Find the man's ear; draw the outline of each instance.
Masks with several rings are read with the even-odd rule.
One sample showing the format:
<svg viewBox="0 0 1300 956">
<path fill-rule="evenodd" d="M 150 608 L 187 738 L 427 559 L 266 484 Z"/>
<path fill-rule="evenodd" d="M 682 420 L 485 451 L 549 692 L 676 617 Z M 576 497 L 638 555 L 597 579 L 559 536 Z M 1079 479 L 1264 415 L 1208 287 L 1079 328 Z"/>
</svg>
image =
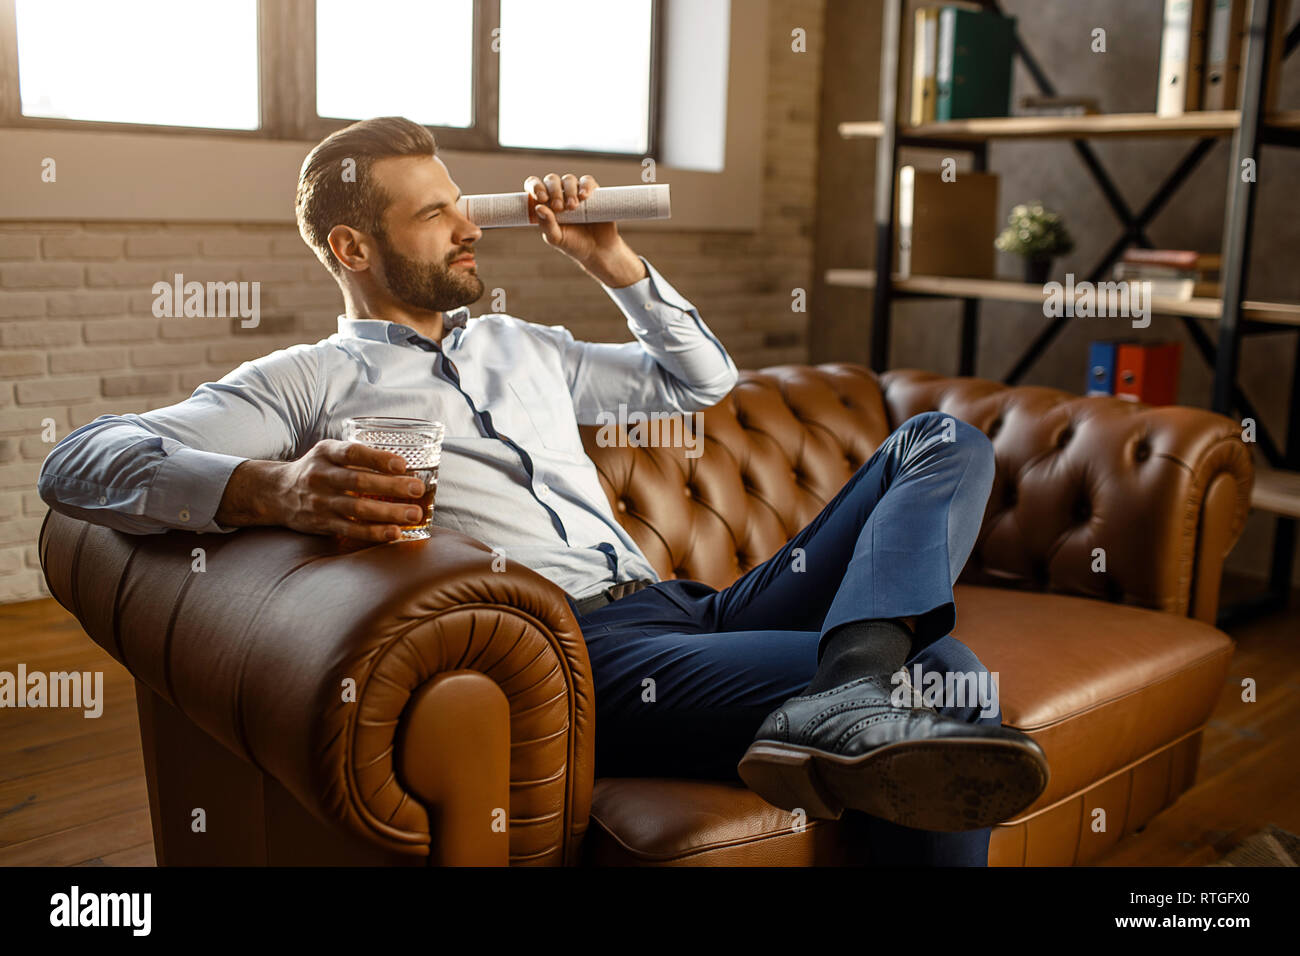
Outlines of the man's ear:
<svg viewBox="0 0 1300 956">
<path fill-rule="evenodd" d="M 344 268 L 353 272 L 367 271 L 372 265 L 372 244 L 366 235 L 351 227 L 341 224 L 333 227 L 327 236 L 327 240 L 334 255 Z"/>
</svg>

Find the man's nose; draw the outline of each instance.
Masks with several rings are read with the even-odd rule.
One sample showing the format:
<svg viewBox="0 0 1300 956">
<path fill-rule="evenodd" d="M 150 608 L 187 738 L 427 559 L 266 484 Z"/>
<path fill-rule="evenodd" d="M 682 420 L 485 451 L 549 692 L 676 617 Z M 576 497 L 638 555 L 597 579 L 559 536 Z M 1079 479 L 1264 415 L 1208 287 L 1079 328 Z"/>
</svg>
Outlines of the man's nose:
<svg viewBox="0 0 1300 956">
<path fill-rule="evenodd" d="M 481 229 L 471 220 L 466 215 L 460 215 L 455 234 L 453 238 L 457 242 L 477 241 L 481 237 L 482 233 Z"/>
</svg>

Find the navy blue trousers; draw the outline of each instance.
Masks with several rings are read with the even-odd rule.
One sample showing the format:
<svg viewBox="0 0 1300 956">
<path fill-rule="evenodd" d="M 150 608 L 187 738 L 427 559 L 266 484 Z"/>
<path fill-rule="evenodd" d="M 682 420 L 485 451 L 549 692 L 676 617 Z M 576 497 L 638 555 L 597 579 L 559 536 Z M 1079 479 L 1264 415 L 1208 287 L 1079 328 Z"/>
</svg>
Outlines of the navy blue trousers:
<svg viewBox="0 0 1300 956">
<path fill-rule="evenodd" d="M 735 768 L 764 717 L 807 686 L 818 667 L 824 634 L 846 622 L 916 616 L 917 632 L 907 669 L 966 675 L 988 674 L 974 653 L 948 634 L 956 620 L 952 588 L 975 543 L 995 471 L 991 444 L 980 430 L 940 413 L 924 413 L 902 423 L 814 519 L 774 555 L 722 591 L 688 579 L 663 581 L 579 618 L 592 665 L 596 704 L 596 775 L 739 779 Z M 873 862 L 888 865 L 986 865 L 990 830 L 943 833 L 915 830 L 860 814 Z M 939 712 L 973 723 L 1001 724 L 996 695 L 990 707 L 963 695 L 964 701 L 940 701 Z"/>
</svg>

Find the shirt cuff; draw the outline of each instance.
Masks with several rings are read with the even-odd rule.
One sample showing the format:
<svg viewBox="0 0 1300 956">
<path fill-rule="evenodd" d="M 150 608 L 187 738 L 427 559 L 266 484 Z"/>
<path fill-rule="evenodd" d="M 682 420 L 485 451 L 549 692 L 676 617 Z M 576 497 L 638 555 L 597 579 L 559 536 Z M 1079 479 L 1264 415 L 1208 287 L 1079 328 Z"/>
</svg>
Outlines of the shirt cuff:
<svg viewBox="0 0 1300 956">
<path fill-rule="evenodd" d="M 661 317 L 655 315 L 655 306 L 664 304 L 688 313 L 694 310 L 692 303 L 680 294 L 643 256 L 639 256 L 640 261 L 646 266 L 647 276 L 631 285 L 618 288 L 603 286 L 607 293 L 630 320 L 641 326 L 653 324 L 653 319 Z"/>
<path fill-rule="evenodd" d="M 229 532 L 236 529 L 218 524 L 215 520 L 230 475 L 246 458 L 199 450 L 182 445 L 178 442 L 160 463 L 150 488 L 147 506 L 148 516 L 171 527 L 197 531 Z"/>
</svg>

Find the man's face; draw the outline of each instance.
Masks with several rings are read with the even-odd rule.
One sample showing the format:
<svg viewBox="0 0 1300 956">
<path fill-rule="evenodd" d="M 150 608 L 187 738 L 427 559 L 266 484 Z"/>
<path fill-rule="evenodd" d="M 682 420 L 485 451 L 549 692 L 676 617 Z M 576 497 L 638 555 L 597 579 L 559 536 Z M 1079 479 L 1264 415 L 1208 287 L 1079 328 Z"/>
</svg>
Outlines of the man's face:
<svg viewBox="0 0 1300 956">
<path fill-rule="evenodd" d="M 456 203 L 460 193 L 442 161 L 435 157 L 401 157 L 379 160 L 371 169 L 376 182 L 391 200 L 383 218 L 384 228 L 375 238 L 382 257 L 382 275 L 392 296 L 413 308 L 442 312 L 472 303 L 483 295 L 484 284 L 477 274 L 473 246 L 482 232 L 458 210 Z"/>
</svg>

